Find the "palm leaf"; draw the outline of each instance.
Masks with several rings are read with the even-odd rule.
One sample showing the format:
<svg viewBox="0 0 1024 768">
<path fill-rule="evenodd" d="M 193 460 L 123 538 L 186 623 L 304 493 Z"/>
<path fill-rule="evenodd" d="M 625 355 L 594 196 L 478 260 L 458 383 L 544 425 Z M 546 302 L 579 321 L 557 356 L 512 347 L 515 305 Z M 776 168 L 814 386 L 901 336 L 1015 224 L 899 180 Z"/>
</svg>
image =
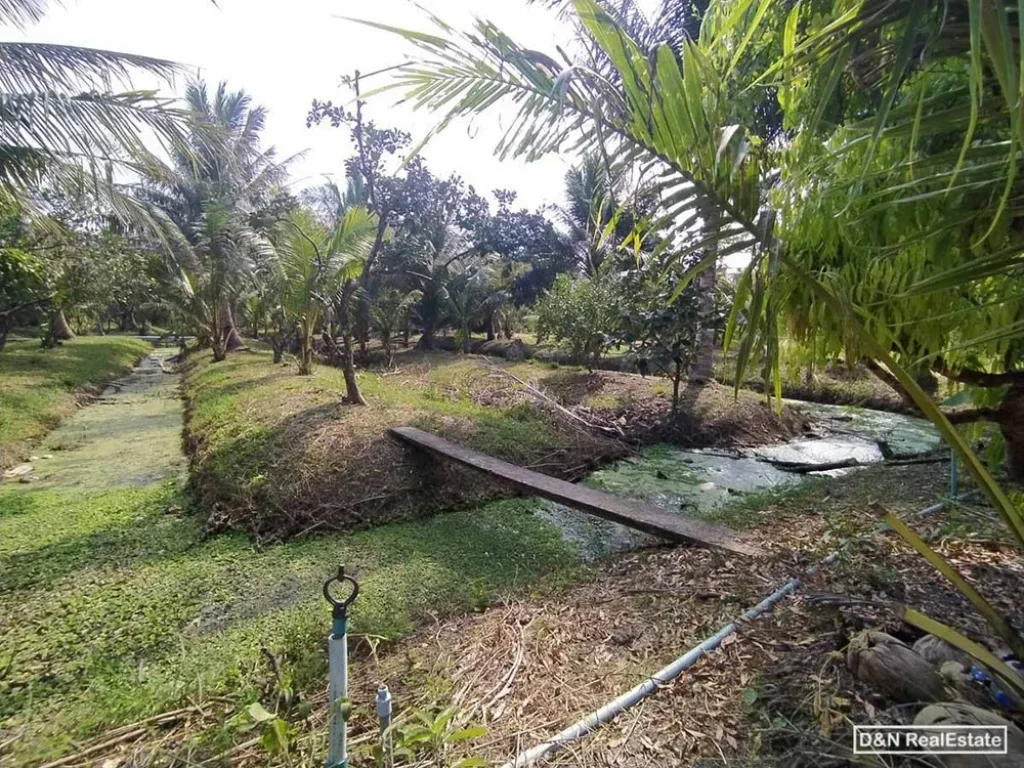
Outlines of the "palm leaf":
<svg viewBox="0 0 1024 768">
<path fill-rule="evenodd" d="M 118 83 L 122 88 L 132 89 L 132 77 L 144 72 L 153 75 L 164 81 L 169 81 L 182 72 L 181 65 L 162 59 L 98 49 L 42 43 L 16 42 L 2 42 L 0 46 L 0 89 L 8 93 L 54 91 L 68 93 L 91 91 L 105 92 L 111 90 L 112 83 Z"/>
<path fill-rule="evenodd" d="M 901 520 L 895 515 L 889 512 L 876 503 L 873 507 L 875 512 L 881 514 L 885 522 L 921 555 L 953 585 L 961 594 L 965 596 L 990 625 L 1008 645 L 1018 657 L 1024 657 L 1024 641 L 1005 618 L 954 568 Z"/>
</svg>

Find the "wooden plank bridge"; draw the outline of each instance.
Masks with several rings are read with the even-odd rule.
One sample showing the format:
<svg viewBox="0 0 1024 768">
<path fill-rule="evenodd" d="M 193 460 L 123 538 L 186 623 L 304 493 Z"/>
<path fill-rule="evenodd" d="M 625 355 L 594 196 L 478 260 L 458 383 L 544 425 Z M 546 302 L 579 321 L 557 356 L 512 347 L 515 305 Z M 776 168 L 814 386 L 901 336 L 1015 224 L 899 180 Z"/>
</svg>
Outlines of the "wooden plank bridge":
<svg viewBox="0 0 1024 768">
<path fill-rule="evenodd" d="M 669 513 L 645 502 L 618 497 L 605 492 L 557 479 L 468 449 L 427 432 L 411 427 L 398 427 L 389 430 L 390 434 L 401 441 L 418 449 L 426 450 L 433 455 L 480 471 L 526 492 L 671 541 L 697 544 L 714 547 L 745 555 L 757 555 L 757 550 L 744 542 L 729 528 Z"/>
</svg>

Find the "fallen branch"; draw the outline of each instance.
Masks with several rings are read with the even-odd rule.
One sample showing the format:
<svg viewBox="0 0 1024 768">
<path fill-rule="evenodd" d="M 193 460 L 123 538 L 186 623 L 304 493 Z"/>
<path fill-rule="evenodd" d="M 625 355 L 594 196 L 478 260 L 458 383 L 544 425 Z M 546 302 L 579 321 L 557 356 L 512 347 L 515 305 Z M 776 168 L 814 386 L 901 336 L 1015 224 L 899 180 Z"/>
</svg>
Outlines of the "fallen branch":
<svg viewBox="0 0 1024 768">
<path fill-rule="evenodd" d="M 488 360 L 483 356 L 477 356 L 486 366 L 518 383 L 527 393 L 569 419 L 575 424 L 581 425 L 588 429 L 600 431 L 618 438 L 624 438 L 624 432 L 618 427 L 600 425 L 586 420 L 562 406 L 545 393 Z"/>
<path fill-rule="evenodd" d="M 888 466 L 899 466 L 914 465 L 949 462 L 950 458 L 949 455 L 933 455 L 929 456 L 924 456 L 912 457 L 904 459 L 894 459 L 883 462 Z"/>
<path fill-rule="evenodd" d="M 853 457 L 839 461 L 814 464 L 809 464 L 798 462 L 792 462 L 772 460 L 768 460 L 768 463 L 780 470 L 793 473 L 804 474 L 863 466 L 863 464 Z"/>
<path fill-rule="evenodd" d="M 137 729 L 126 732 L 117 737 L 92 746 L 65 757 L 40 766 L 40 768 L 59 768 L 74 762 L 88 755 L 103 751 L 119 744 L 139 738 L 143 736 L 148 732 L 146 728 L 137 728 Z"/>
</svg>

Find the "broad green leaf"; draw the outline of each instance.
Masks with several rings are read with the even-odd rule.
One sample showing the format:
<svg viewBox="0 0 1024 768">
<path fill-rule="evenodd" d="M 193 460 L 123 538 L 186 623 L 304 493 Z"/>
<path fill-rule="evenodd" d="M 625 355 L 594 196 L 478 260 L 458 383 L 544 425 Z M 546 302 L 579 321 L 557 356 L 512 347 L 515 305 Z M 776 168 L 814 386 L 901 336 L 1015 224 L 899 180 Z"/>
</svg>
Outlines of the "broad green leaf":
<svg viewBox="0 0 1024 768">
<path fill-rule="evenodd" d="M 266 710 L 260 702 L 254 702 L 247 707 L 247 712 L 254 722 L 259 723 L 267 722 L 275 719 L 276 715 Z"/>
<path fill-rule="evenodd" d="M 450 742 L 455 742 L 480 738 L 488 733 L 488 728 L 481 726 L 473 726 L 454 732 L 446 739 Z"/>
</svg>

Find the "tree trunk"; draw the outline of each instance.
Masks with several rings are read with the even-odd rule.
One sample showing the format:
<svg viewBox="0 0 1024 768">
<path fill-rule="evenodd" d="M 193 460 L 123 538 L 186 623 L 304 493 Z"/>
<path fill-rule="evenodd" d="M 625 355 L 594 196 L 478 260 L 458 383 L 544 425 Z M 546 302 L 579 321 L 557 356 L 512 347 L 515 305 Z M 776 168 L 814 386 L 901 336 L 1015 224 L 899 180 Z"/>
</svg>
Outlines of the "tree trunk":
<svg viewBox="0 0 1024 768">
<path fill-rule="evenodd" d="M 343 373 L 346 386 L 346 392 L 345 403 L 364 406 L 367 404 L 359 388 L 354 366 L 354 353 L 351 334 L 347 329 L 342 333 L 343 347 Z"/>
<path fill-rule="evenodd" d="M 52 339 L 61 341 L 73 339 L 75 335 L 72 331 L 65 316 L 63 309 L 58 309 L 52 320 L 50 334 Z"/>
<path fill-rule="evenodd" d="M 673 386 L 671 411 L 674 414 L 678 412 L 679 407 L 680 387 L 683 376 L 683 361 L 678 358 L 675 361 L 673 377 L 672 378 Z"/>
<path fill-rule="evenodd" d="M 221 362 L 226 359 L 227 351 L 225 342 L 223 338 L 218 338 L 213 342 L 212 347 L 214 362 Z"/>
<path fill-rule="evenodd" d="M 411 326 L 411 319 L 407 314 L 404 327 L 403 334 L 403 340 L 402 338 L 403 347 L 408 348 L 410 342 Z"/>
<path fill-rule="evenodd" d="M 1009 476 L 1011 480 L 1019 484 L 1024 484 L 1024 381 L 1016 381 L 1011 386 L 999 408 L 1000 414 L 999 426 L 1006 445 L 1006 463 Z"/>
<path fill-rule="evenodd" d="M 222 306 L 221 313 L 222 338 L 224 339 L 224 346 L 226 351 L 233 351 L 244 348 L 245 344 L 235 325 L 233 317 L 233 313 L 230 302 L 225 302 Z"/>
<path fill-rule="evenodd" d="M 695 364 L 690 377 L 694 382 L 704 383 L 714 379 L 715 330 L 713 325 L 714 303 L 714 294 L 717 281 L 717 260 L 714 260 L 697 278 L 701 298 L 700 319 L 700 326 Z M 710 211 L 705 213 L 704 232 L 709 236 L 719 229 L 719 221 L 716 214 Z M 713 252 L 717 252 L 717 243 L 709 243 L 706 256 L 711 256 Z"/>
<path fill-rule="evenodd" d="M 303 329 L 303 334 L 300 340 L 300 351 L 298 365 L 298 374 L 301 376 L 307 376 L 312 374 L 312 359 L 313 355 L 312 342 L 312 334 Z"/>
<path fill-rule="evenodd" d="M 272 342 L 273 356 L 273 364 L 281 364 L 283 360 L 283 351 L 284 353 L 283 345 L 276 342 Z"/>
<path fill-rule="evenodd" d="M 417 349 L 425 351 L 429 351 L 434 349 L 434 327 L 433 323 L 425 323 L 422 335 L 417 345 Z"/>
<path fill-rule="evenodd" d="M 346 396 L 343 402 L 353 405 L 363 405 L 367 404 L 360 391 L 355 371 L 354 352 L 350 316 L 351 302 L 358 285 L 353 281 L 349 281 L 342 290 L 340 300 L 337 305 L 336 315 L 340 319 L 342 343 L 342 367 L 346 388 Z"/>
<path fill-rule="evenodd" d="M 122 312 L 120 326 L 120 330 L 124 332 L 136 330 L 137 324 L 134 307 L 130 307 Z"/>
<path fill-rule="evenodd" d="M 488 341 L 494 341 L 496 337 L 495 333 L 494 324 L 494 313 L 490 313 L 488 316 L 486 326 L 486 335 Z"/>
</svg>

